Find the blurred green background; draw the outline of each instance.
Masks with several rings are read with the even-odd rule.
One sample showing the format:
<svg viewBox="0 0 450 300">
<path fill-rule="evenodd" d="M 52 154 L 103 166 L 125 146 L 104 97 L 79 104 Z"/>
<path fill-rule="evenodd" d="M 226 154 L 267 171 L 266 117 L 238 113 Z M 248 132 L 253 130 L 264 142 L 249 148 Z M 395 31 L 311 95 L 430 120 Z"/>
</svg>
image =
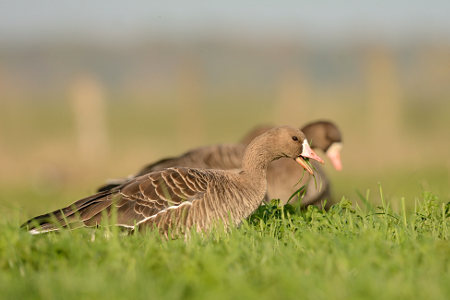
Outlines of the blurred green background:
<svg viewBox="0 0 450 300">
<path fill-rule="evenodd" d="M 357 190 L 364 194 L 370 188 L 373 202 L 378 202 L 378 182 L 395 207 L 403 196 L 409 208 L 413 207 L 415 199 L 424 190 L 435 192 L 444 201 L 449 201 L 450 139 L 450 23 L 443 12 L 450 7 L 443 0 L 427 3 L 395 1 L 379 5 L 350 1 L 345 6 L 326 2 L 317 5 L 301 1 L 287 6 L 264 3 L 256 6 L 247 1 L 216 5 L 194 2 L 189 6 L 176 2 L 168 4 L 141 3 L 129 8 L 115 1 L 103 1 L 84 7 L 65 2 L 45 1 L 48 5 L 12 1 L 0 9 L 0 208 L 6 219 L 22 221 L 27 217 L 53 209 L 90 194 L 107 179 L 130 175 L 144 164 L 206 144 L 237 142 L 247 131 L 259 124 L 286 124 L 297 126 L 319 119 L 332 120 L 341 128 L 344 140 L 342 173 L 334 171 L 329 164 L 325 166 L 332 180 L 335 197 L 358 201 Z"/>
</svg>

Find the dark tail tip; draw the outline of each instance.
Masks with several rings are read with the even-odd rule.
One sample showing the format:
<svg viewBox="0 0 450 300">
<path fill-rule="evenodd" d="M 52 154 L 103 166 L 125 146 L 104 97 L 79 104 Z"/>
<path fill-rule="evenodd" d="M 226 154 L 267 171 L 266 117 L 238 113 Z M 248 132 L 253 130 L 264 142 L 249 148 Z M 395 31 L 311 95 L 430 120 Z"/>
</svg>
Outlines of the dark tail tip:
<svg viewBox="0 0 450 300">
<path fill-rule="evenodd" d="M 102 186 L 101 186 L 97 189 L 97 193 L 108 191 L 112 189 L 121 185 L 122 184 L 112 183 L 108 183 L 110 184 L 106 184 Z"/>
<path fill-rule="evenodd" d="M 51 228 L 55 228 L 55 224 L 59 224 L 63 226 L 60 222 L 56 222 L 57 219 L 53 212 L 52 213 L 46 214 L 35 217 L 27 221 L 20 226 L 20 229 L 30 231 L 35 230 L 44 232 Z"/>
</svg>

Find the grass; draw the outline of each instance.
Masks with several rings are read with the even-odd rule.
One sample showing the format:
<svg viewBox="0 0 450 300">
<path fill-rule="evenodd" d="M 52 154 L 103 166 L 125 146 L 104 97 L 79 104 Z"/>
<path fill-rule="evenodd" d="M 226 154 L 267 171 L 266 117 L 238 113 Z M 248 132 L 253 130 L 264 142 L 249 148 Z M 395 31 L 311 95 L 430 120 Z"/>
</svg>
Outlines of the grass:
<svg viewBox="0 0 450 300">
<path fill-rule="evenodd" d="M 371 205 L 360 207 L 344 199 L 328 212 L 310 206 L 305 212 L 291 206 L 279 207 L 276 202 L 261 208 L 241 226 L 226 233 L 219 229 L 206 236 L 195 235 L 189 240 L 163 240 L 153 232 L 141 233 L 127 236 L 112 227 L 95 230 L 86 229 L 32 236 L 18 229 L 18 223 L 6 218 L 0 224 L 0 299 L 125 299 L 300 299 L 448 299 L 450 292 L 450 253 L 449 232 L 450 206 L 431 193 L 423 193 L 413 209 L 409 210 L 402 205 L 400 211 L 392 211 L 390 200 L 380 196 L 381 207 Z"/>
</svg>

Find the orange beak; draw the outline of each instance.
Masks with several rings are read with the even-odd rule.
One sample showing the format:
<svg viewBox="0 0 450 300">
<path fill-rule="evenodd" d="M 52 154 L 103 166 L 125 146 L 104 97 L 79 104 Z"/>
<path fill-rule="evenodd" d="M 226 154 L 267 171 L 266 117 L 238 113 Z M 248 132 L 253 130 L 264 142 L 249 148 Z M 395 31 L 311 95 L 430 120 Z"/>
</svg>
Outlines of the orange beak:
<svg viewBox="0 0 450 300">
<path fill-rule="evenodd" d="M 340 152 L 342 148 L 342 144 L 340 143 L 333 143 L 326 152 L 326 154 L 329 158 L 330 159 L 332 164 L 336 170 L 341 171 L 342 169 L 342 164 L 340 156 Z"/>
<path fill-rule="evenodd" d="M 310 165 L 308 165 L 305 159 L 305 158 L 309 159 L 313 159 L 323 164 L 324 163 L 323 159 L 318 156 L 310 147 L 306 139 L 305 139 L 303 143 L 303 150 L 300 156 L 295 159 L 297 163 L 298 163 L 307 171 L 312 175 L 313 171 Z"/>
</svg>

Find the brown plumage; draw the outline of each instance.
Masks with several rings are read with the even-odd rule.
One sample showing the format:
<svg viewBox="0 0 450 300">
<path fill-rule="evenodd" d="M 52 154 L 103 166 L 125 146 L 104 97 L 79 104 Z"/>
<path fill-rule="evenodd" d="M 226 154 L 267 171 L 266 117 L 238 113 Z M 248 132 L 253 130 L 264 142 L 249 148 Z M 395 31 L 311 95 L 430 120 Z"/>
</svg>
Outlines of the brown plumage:
<svg viewBox="0 0 450 300">
<path fill-rule="evenodd" d="M 209 169 L 224 169 L 224 170 L 240 168 L 243 155 L 246 146 L 257 136 L 274 127 L 267 125 L 256 127 L 241 140 L 241 144 L 229 145 L 219 145 L 202 147 L 190 151 L 178 157 L 164 159 L 148 165 L 143 168 L 135 175 L 129 178 L 110 181 L 107 185 L 101 187 L 98 191 L 103 191 L 124 183 L 132 178 L 148 173 L 170 167 L 191 167 Z M 307 206 L 312 204 L 320 206 L 327 199 L 326 206 L 328 207 L 332 201 L 329 181 L 324 171 L 318 163 L 311 161 L 316 170 L 315 174 L 316 180 L 307 174 L 303 174 L 304 171 L 298 167 L 296 163 L 289 159 L 281 159 L 270 164 L 267 175 L 268 187 L 267 200 L 274 199 L 280 199 L 283 203 L 287 203 L 289 198 L 297 189 L 303 185 L 307 186 L 306 193 L 301 201 L 302 206 Z M 301 129 L 305 134 L 313 149 L 319 149 L 325 152 L 337 170 L 341 169 L 339 153 L 342 140 L 340 132 L 336 125 L 331 122 L 325 121 L 316 121 L 306 125 Z M 295 196 L 290 203 L 298 201 L 298 197 Z M 302 178 L 301 182 L 298 181 Z"/>
<path fill-rule="evenodd" d="M 75 228 L 82 226 L 95 226 L 100 224 L 105 216 L 117 215 L 115 225 L 130 228 L 140 228 L 157 227 L 163 235 L 168 236 L 170 232 L 176 235 L 184 233 L 186 228 L 193 228 L 199 231 L 207 230 L 217 222 L 221 222 L 226 225 L 237 224 L 247 217 L 261 204 L 266 192 L 266 173 L 269 162 L 284 157 L 295 158 L 302 166 L 306 156 L 320 160 L 308 146 L 305 136 L 300 130 L 289 127 L 278 127 L 268 131 L 254 139 L 244 151 L 241 170 L 211 170 L 188 168 L 170 168 L 146 174 L 132 179 L 124 184 L 80 200 L 65 208 L 29 220 L 22 226 L 34 233 L 53 231 L 63 227 Z"/>
</svg>

